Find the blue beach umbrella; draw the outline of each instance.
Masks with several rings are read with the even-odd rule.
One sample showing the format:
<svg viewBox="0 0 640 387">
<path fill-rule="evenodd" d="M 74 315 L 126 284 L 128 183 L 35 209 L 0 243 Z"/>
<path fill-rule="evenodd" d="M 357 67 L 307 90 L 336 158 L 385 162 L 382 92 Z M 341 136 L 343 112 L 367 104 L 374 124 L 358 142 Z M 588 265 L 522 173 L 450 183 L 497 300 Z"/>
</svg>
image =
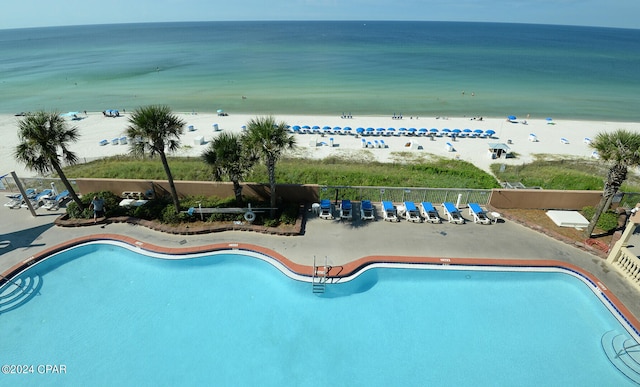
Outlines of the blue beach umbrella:
<svg viewBox="0 0 640 387">
<path fill-rule="evenodd" d="M 486 130 L 485 133 L 487 135 L 490 137 L 494 135 L 495 133 L 495 131 L 491 130 Z"/>
<path fill-rule="evenodd" d="M 426 133 L 428 130 L 425 128 L 421 128 L 417 131 L 420 133 Z"/>
<path fill-rule="evenodd" d="M 479 129 L 477 129 L 473 131 L 473 133 L 480 134 L 484 133 L 483 132 L 483 130 Z"/>
<path fill-rule="evenodd" d="M 308 125 L 304 125 L 303 127 L 302 125 L 302 129 L 307 129 L 307 130 L 312 128 Z"/>
<path fill-rule="evenodd" d="M 374 128 L 370 127 L 369 126 L 366 130 L 367 133 L 372 133 L 376 130 Z"/>
<path fill-rule="evenodd" d="M 325 126 L 321 129 L 323 129 L 323 131 L 328 131 L 332 129 L 330 126 Z"/>
<path fill-rule="evenodd" d="M 342 129 L 341 127 L 337 126 L 336 126 L 331 130 L 336 131 L 341 131 Z"/>
<path fill-rule="evenodd" d="M 321 128 L 319 126 L 315 125 L 311 128 L 314 130 L 318 130 Z"/>
<path fill-rule="evenodd" d="M 409 128 L 407 131 L 412 134 L 414 134 L 417 130 L 418 129 L 411 127 L 413 128 Z"/>
<path fill-rule="evenodd" d="M 356 133 L 361 134 L 365 132 L 365 129 L 361 127 L 359 127 L 356 129 Z"/>
<path fill-rule="evenodd" d="M 454 129 L 450 132 L 458 134 L 462 132 L 460 129 L 456 128 Z"/>
<path fill-rule="evenodd" d="M 386 129 L 388 130 L 386 131 L 390 131 L 395 132 L 395 128 L 391 127 Z"/>
<path fill-rule="evenodd" d="M 432 128 L 428 130 L 430 131 L 428 132 L 433 133 L 437 133 L 440 131 L 436 128 Z"/>
<path fill-rule="evenodd" d="M 405 134 L 407 132 L 407 128 L 401 127 L 403 128 L 399 128 L 398 131 L 403 134 Z"/>
<path fill-rule="evenodd" d="M 546 120 L 547 121 L 552 121 L 553 119 L 551 117 L 547 117 Z"/>
<path fill-rule="evenodd" d="M 518 118 L 514 115 L 511 115 L 507 117 L 509 119 L 507 120 L 514 121 Z"/>
<path fill-rule="evenodd" d="M 294 132 L 296 132 L 300 131 L 301 127 L 297 125 L 294 125 L 292 128 Z"/>
<path fill-rule="evenodd" d="M 346 131 L 351 131 L 352 129 L 353 128 L 346 126 L 348 127 L 345 127 L 341 130 Z"/>
<path fill-rule="evenodd" d="M 451 130 L 448 128 L 444 128 L 443 127 L 442 132 L 447 134 L 451 133 Z"/>
</svg>

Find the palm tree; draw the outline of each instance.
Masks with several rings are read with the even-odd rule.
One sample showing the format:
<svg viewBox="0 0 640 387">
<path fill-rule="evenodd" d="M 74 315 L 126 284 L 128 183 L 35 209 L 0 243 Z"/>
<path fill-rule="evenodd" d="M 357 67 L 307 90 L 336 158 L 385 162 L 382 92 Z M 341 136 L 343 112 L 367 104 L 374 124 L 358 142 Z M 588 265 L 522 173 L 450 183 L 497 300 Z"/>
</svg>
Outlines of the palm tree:
<svg viewBox="0 0 640 387">
<path fill-rule="evenodd" d="M 79 137 L 78 128 L 74 126 L 69 127 L 59 112 L 51 112 L 39 111 L 28 116 L 18 122 L 18 132 L 19 142 L 13 156 L 20 162 L 24 163 L 28 169 L 32 170 L 44 175 L 53 171 L 57 173 L 66 189 L 82 212 L 84 206 L 66 177 L 62 170 L 62 164 L 72 165 L 78 163 L 78 157 L 69 148 L 70 144 L 77 141 Z M 60 149 L 61 154 L 57 153 Z"/>
<path fill-rule="evenodd" d="M 210 146 L 202 155 L 203 160 L 214 169 L 214 180 L 221 181 L 224 174 L 233 184 L 233 188 L 236 200 L 239 205 L 242 203 L 242 187 L 240 183 L 250 171 L 255 161 L 251 154 L 245 150 L 241 136 L 234 133 L 223 132 L 211 142 Z"/>
<path fill-rule="evenodd" d="M 129 125 L 127 128 L 127 135 L 131 139 L 130 146 L 131 153 L 143 157 L 148 151 L 151 156 L 159 155 L 163 165 L 168 181 L 176 212 L 179 212 L 180 206 L 179 200 L 169 165 L 166 156 L 166 152 L 172 152 L 178 149 L 179 145 L 179 137 L 183 134 L 185 122 L 172 113 L 168 106 L 160 105 L 150 105 L 152 106 L 141 107 L 135 110 L 129 119 Z"/>
<path fill-rule="evenodd" d="M 602 213 L 606 211 L 610 206 L 613 198 L 627 177 L 628 168 L 640 165 L 640 134 L 621 129 L 610 133 L 601 133 L 597 134 L 594 140 L 590 145 L 598 154 L 603 161 L 612 163 L 607 175 L 604 185 L 603 195 L 585 232 L 585 237 L 590 237 Z"/>
<path fill-rule="evenodd" d="M 260 117 L 250 120 L 247 125 L 247 129 L 243 136 L 243 140 L 248 149 L 265 162 L 268 171 L 270 187 L 270 207 L 272 208 L 270 212 L 272 218 L 274 217 L 276 204 L 276 189 L 275 166 L 284 151 L 295 148 L 295 138 L 289 134 L 287 124 L 283 122 L 276 123 L 275 119 L 270 116 L 266 117 Z"/>
</svg>

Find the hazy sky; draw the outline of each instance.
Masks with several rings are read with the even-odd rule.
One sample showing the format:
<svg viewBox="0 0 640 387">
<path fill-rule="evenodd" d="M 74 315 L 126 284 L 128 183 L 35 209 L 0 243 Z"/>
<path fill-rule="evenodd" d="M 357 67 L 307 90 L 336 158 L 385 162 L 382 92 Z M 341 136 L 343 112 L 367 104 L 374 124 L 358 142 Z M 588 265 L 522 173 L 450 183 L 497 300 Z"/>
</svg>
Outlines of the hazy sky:
<svg viewBox="0 0 640 387">
<path fill-rule="evenodd" d="M 0 29 L 49 26 L 143 22 L 190 21 L 284 20 L 402 20 L 503 22 L 600 26 L 628 28 L 640 28 L 640 0 L 230 0 L 226 1 L 204 0 L 28 0 L 15 1 L 4 1 L 0 18 Z"/>
</svg>

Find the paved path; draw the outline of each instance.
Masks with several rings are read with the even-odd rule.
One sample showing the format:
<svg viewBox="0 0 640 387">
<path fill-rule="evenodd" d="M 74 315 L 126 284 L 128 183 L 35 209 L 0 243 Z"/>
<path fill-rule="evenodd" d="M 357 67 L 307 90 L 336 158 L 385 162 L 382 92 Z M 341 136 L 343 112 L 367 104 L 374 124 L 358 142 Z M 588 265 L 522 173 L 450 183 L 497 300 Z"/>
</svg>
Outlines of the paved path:
<svg viewBox="0 0 640 387">
<path fill-rule="evenodd" d="M 112 224 L 70 228 L 56 227 L 53 222 L 62 212 L 48 212 L 39 209 L 39 216 L 34 218 L 26 209 L 12 210 L 2 206 L 0 210 L 0 272 L 4 272 L 12 266 L 43 250 L 77 237 L 95 234 L 119 234 L 164 247 L 184 247 L 239 242 L 259 245 L 273 250 L 297 263 L 311 265 L 315 255 L 322 263 L 327 256 L 329 265 L 336 266 L 367 256 L 376 255 L 449 258 L 546 259 L 561 260 L 578 266 L 596 275 L 632 312 L 636 317 L 640 319 L 640 305 L 636 302 L 640 293 L 625 282 L 619 274 L 602 259 L 576 248 L 509 221 L 490 225 L 481 225 L 469 223 L 463 225 L 422 223 L 416 224 L 407 222 L 391 223 L 380 220 L 364 223 L 357 221 L 348 223 L 321 219 L 311 214 L 307 222 L 304 235 L 291 237 L 270 235 L 241 231 L 235 231 L 191 236 L 167 234 L 128 224 Z"/>
</svg>

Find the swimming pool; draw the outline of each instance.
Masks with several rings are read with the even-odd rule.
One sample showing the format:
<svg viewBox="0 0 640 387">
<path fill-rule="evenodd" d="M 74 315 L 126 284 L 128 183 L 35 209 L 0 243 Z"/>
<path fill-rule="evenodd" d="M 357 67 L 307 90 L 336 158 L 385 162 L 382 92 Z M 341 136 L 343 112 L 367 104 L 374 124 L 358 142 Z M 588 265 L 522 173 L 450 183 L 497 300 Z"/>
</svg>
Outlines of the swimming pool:
<svg viewBox="0 0 640 387">
<path fill-rule="evenodd" d="M 613 366 L 603 351 L 601 339 L 608 331 L 626 332 L 623 326 L 585 284 L 571 275 L 559 273 L 373 268 L 344 283 L 327 285 L 324 295 L 313 294 L 309 283 L 290 279 L 257 254 L 236 251 L 195 255 L 193 259 L 154 259 L 118 243 L 97 242 L 72 248 L 34 266 L 15 280 L 25 284 L 33 281 L 34 295 L 16 308 L 0 302 L 0 329 L 3 334 L 0 354 L 3 364 L 65 365 L 65 373 L 0 375 L 14 384 L 39 385 L 306 385 L 316 384 L 363 385 L 629 385 L 633 384 Z M 12 285 L 7 283 L 0 294 L 6 295 Z"/>
</svg>

